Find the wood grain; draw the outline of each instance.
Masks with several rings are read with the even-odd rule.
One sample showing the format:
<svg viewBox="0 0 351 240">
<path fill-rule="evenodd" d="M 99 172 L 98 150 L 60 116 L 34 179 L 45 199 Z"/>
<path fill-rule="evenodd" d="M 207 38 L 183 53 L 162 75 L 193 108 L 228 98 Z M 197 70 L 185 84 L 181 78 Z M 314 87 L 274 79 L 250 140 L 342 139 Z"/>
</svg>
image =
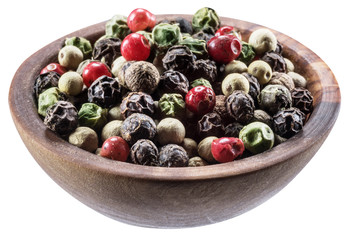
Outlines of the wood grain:
<svg viewBox="0 0 351 240">
<path fill-rule="evenodd" d="M 46 128 L 37 113 L 32 91 L 34 82 L 41 69 L 51 62 L 57 62 L 57 54 L 65 38 L 71 36 L 85 37 L 93 42 L 104 34 L 105 21 L 67 35 L 48 45 L 31 56 L 20 66 L 13 79 L 9 94 L 9 105 L 14 122 L 23 141 L 35 160 L 52 179 L 64 189 L 83 203 L 108 217 L 131 224 L 148 227 L 167 228 L 193 227 L 222 221 L 239 215 L 257 206 L 278 192 L 290 182 L 312 158 L 329 134 L 337 118 L 340 106 L 340 93 L 337 81 L 328 66 L 313 52 L 298 42 L 279 32 L 272 30 L 284 47 L 285 56 L 294 62 L 298 72 L 308 78 L 308 87 L 315 99 L 314 106 L 315 108 L 303 130 L 297 135 L 267 152 L 238 161 L 228 163 L 195 168 L 167 168 L 142 166 L 108 160 L 75 147 L 54 134 Z M 241 31 L 244 40 L 248 38 L 249 33 L 263 26 L 228 18 L 221 18 L 222 24 L 235 26 Z M 190 19 L 190 15 L 157 15 L 158 20 L 180 16 Z"/>
</svg>

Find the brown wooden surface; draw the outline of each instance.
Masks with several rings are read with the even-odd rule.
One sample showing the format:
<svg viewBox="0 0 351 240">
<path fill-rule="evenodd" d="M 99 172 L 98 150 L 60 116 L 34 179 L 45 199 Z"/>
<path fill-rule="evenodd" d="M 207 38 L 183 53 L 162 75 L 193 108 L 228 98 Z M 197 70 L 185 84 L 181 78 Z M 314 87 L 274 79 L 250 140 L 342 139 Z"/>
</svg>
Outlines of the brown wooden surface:
<svg viewBox="0 0 351 240">
<path fill-rule="evenodd" d="M 139 226 L 169 228 L 198 226 L 221 221 L 237 216 L 257 206 L 275 194 L 290 182 L 310 160 L 327 137 L 337 118 L 340 106 L 340 91 L 334 75 L 325 63 L 314 53 L 298 42 L 281 33 L 272 30 L 284 47 L 285 56 L 294 62 L 298 72 L 304 75 L 308 80 L 308 87 L 315 99 L 315 109 L 303 131 L 287 141 L 264 153 L 234 162 L 195 168 L 172 168 L 150 167 L 108 160 L 75 147 L 60 138 L 46 128 L 37 113 L 32 91 L 34 82 L 41 69 L 51 62 L 57 62 L 57 54 L 67 36 L 84 36 L 93 42 L 104 34 L 104 23 L 99 23 L 61 38 L 38 51 L 26 60 L 15 74 L 9 93 L 9 103 L 12 116 L 21 138 L 36 161 L 51 178 L 74 197 L 99 212 L 114 219 Z M 247 40 L 250 33 L 261 26 L 246 22 L 228 18 L 222 18 L 222 24 L 235 26 L 242 31 L 243 40 Z M 158 15 L 157 19 L 172 18 L 179 15 Z"/>
</svg>

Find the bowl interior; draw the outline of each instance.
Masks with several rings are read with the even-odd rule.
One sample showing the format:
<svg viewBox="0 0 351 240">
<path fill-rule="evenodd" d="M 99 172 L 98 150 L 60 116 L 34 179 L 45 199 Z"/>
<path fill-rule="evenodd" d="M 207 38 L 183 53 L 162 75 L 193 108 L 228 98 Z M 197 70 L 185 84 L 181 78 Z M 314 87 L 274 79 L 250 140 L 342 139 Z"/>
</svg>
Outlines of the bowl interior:
<svg viewBox="0 0 351 240">
<path fill-rule="evenodd" d="M 218 178 L 242 174 L 268 167 L 283 161 L 312 147 L 319 137 L 327 136 L 336 120 L 340 106 L 340 92 L 336 79 L 327 65 L 313 52 L 295 40 L 279 32 L 272 30 L 276 35 L 278 40 L 284 47 L 284 56 L 288 58 L 294 63 L 296 71 L 308 79 L 308 88 L 314 96 L 314 110 L 303 130 L 292 138 L 266 152 L 233 162 L 194 168 L 168 168 L 144 166 L 110 160 L 80 149 L 70 144 L 46 128 L 42 120 L 38 115 L 35 101 L 32 92 L 34 82 L 41 69 L 51 62 L 57 62 L 57 55 L 66 37 L 77 36 L 85 37 L 94 43 L 104 33 L 105 21 L 67 35 L 46 46 L 34 54 L 24 62 L 16 73 L 10 88 L 9 103 L 13 119 L 22 138 L 27 138 L 39 144 L 48 149 L 50 154 L 57 155 L 66 161 L 70 161 L 79 166 L 90 168 L 111 174 L 138 178 L 158 180 L 188 180 Z M 262 26 L 247 22 L 228 18 L 221 18 L 222 25 L 232 25 L 241 31 L 243 39 L 247 41 L 249 34 Z M 191 20 L 191 15 L 158 15 L 157 20 L 182 16 Z"/>
</svg>

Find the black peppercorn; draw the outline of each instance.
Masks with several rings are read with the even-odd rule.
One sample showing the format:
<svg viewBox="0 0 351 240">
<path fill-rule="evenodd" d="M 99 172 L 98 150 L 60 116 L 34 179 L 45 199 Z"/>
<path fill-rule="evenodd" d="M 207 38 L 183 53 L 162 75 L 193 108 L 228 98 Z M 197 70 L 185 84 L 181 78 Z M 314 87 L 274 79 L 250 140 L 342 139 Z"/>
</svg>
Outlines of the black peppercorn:
<svg viewBox="0 0 351 240">
<path fill-rule="evenodd" d="M 293 107 L 295 107 L 299 109 L 306 114 L 309 114 L 313 109 L 313 97 L 311 93 L 311 92 L 304 88 L 295 88 L 291 93 L 293 103 Z"/>
<path fill-rule="evenodd" d="M 178 17 L 174 19 L 166 19 L 159 22 L 159 23 L 163 23 L 176 24 L 179 26 L 181 33 L 187 33 L 191 35 L 193 32 L 192 23 L 184 18 L 180 17 Z"/>
<path fill-rule="evenodd" d="M 213 110 L 213 112 L 216 112 L 221 118 L 224 124 L 225 123 L 231 121 L 231 118 L 227 110 L 226 105 L 226 96 L 224 95 L 216 95 L 216 104 Z"/>
<path fill-rule="evenodd" d="M 134 113 L 128 117 L 124 120 L 121 129 L 121 135 L 123 139 L 127 141 L 130 145 L 132 145 L 140 139 L 152 139 L 155 137 L 156 131 L 156 125 L 153 119 L 147 115 L 138 113 Z"/>
<path fill-rule="evenodd" d="M 120 51 L 121 43 L 122 41 L 118 38 L 108 38 L 100 40 L 95 44 L 93 52 L 93 59 L 95 60 L 99 60 L 104 63 L 110 67 L 115 59 L 120 56 L 121 56 L 121 49 Z"/>
<path fill-rule="evenodd" d="M 151 96 L 150 95 L 143 92 L 130 92 L 127 96 L 123 98 L 121 105 L 120 104 L 121 113 L 124 119 L 128 117 L 134 113 L 142 113 L 150 116 L 154 114 L 155 110 L 155 107 L 154 102 Z"/>
<path fill-rule="evenodd" d="M 119 99 L 121 91 L 121 87 L 118 80 L 114 78 L 103 75 L 93 82 L 91 86 L 88 89 L 88 101 L 92 103 L 94 103 L 104 108 L 108 108 L 111 107 L 116 104 Z"/>
<path fill-rule="evenodd" d="M 281 43 L 278 41 L 277 40 L 277 45 L 275 51 L 273 51 L 280 55 L 282 55 L 283 51 L 283 47 Z"/>
<path fill-rule="evenodd" d="M 66 136 L 72 132 L 77 128 L 78 124 L 78 114 L 77 110 L 74 106 L 74 105 L 69 102 L 63 101 L 58 101 L 47 110 L 47 112 L 46 116 L 44 120 L 44 124 L 50 129 L 58 134 L 62 136 Z"/>
<path fill-rule="evenodd" d="M 141 165 L 154 166 L 159 166 L 160 164 L 158 160 L 158 155 L 159 153 L 157 148 L 155 144 L 151 141 L 147 139 L 140 139 L 131 147 L 130 152 L 130 158 L 133 163 Z"/>
<path fill-rule="evenodd" d="M 214 38 L 214 35 L 209 33 L 206 33 L 202 31 L 201 31 L 197 32 L 198 33 L 192 35 L 193 38 L 201 40 L 205 40 L 206 42 L 210 40 L 213 36 Z"/>
<path fill-rule="evenodd" d="M 53 71 L 50 71 L 42 74 L 41 74 L 36 78 L 34 86 L 34 95 L 37 100 L 38 98 L 40 93 L 41 93 L 47 89 L 51 88 L 52 87 L 58 87 L 58 83 L 60 76 L 61 75 Z"/>
<path fill-rule="evenodd" d="M 169 144 L 164 146 L 160 149 L 159 158 L 160 166 L 163 167 L 184 167 L 188 166 L 189 158 L 185 150 L 185 149 L 178 145 L 174 144 Z"/>
<path fill-rule="evenodd" d="M 287 66 L 285 61 L 283 57 L 279 54 L 273 51 L 269 51 L 271 52 L 267 52 L 262 56 L 261 60 L 262 60 L 270 65 L 273 72 L 283 72 L 285 73 L 287 69 Z"/>
<path fill-rule="evenodd" d="M 220 115 L 214 112 L 213 112 L 205 114 L 198 122 L 197 127 L 197 132 L 200 139 L 202 139 L 211 136 L 221 137 L 224 133 L 224 129 Z"/>
<path fill-rule="evenodd" d="M 167 70 L 169 71 L 165 71 L 160 77 L 159 88 L 161 94 L 168 93 L 178 93 L 182 95 L 184 98 L 187 93 L 189 88 L 189 82 L 187 78 L 181 73 L 177 71 L 171 70 Z"/>
<path fill-rule="evenodd" d="M 235 90 L 232 94 L 227 97 L 226 102 L 226 106 L 227 110 L 232 118 L 237 122 L 244 124 L 248 123 L 251 119 L 253 117 L 255 108 L 253 99 L 250 95 L 245 93 L 245 92 L 239 90 Z"/>
<path fill-rule="evenodd" d="M 296 108 L 292 107 L 278 112 L 273 116 L 273 126 L 274 132 L 280 136 L 285 138 L 289 138 L 293 136 L 299 132 L 303 127 L 305 119 L 305 115 L 303 112 Z"/>
<path fill-rule="evenodd" d="M 217 67 L 215 62 L 211 60 L 207 59 L 206 60 L 202 59 L 195 61 L 195 64 L 193 73 L 191 75 L 191 80 L 200 79 L 198 78 L 203 78 L 211 82 L 212 83 L 216 81 L 217 77 Z"/>
<path fill-rule="evenodd" d="M 260 93 L 260 85 L 256 77 L 255 77 L 251 74 L 245 72 L 241 74 L 249 81 L 249 90 L 248 94 L 251 96 L 254 101 L 256 108 L 258 105 L 258 101 L 257 97 Z"/>
<path fill-rule="evenodd" d="M 224 130 L 225 131 L 224 135 L 227 137 L 233 137 L 238 138 L 239 136 L 240 131 L 241 131 L 244 126 L 242 124 L 235 122 L 233 123 L 231 123 L 226 126 Z"/>
<path fill-rule="evenodd" d="M 176 45 L 169 48 L 166 54 L 162 59 L 163 65 L 166 70 L 173 70 L 178 71 L 186 75 L 192 72 L 194 68 L 195 62 L 195 58 L 193 54 L 187 46 L 181 45 Z"/>
</svg>

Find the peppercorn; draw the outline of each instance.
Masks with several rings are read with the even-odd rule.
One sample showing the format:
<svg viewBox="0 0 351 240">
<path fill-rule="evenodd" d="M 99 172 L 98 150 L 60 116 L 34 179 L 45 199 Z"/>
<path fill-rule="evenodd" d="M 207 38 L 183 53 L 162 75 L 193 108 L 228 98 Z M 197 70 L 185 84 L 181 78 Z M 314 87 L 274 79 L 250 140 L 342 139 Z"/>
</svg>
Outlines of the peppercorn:
<svg viewBox="0 0 351 240">
<path fill-rule="evenodd" d="M 224 130 L 225 131 L 224 136 L 229 137 L 233 137 L 238 138 L 239 136 L 239 134 L 241 130 L 244 126 L 242 124 L 235 122 L 233 123 L 231 123 L 226 126 Z"/>
<path fill-rule="evenodd" d="M 253 75 L 253 76 L 257 78 L 257 79 L 261 85 L 266 85 L 264 84 L 268 83 L 272 76 L 272 70 L 269 64 L 261 60 L 255 60 L 257 61 L 253 61 L 248 67 L 248 73 Z"/>
<path fill-rule="evenodd" d="M 75 96 L 81 93 L 84 84 L 83 82 L 83 78 L 76 72 L 65 72 L 60 78 L 58 84 L 58 86 L 61 92 L 63 92 L 71 96 Z"/>
<path fill-rule="evenodd" d="M 103 39 L 97 42 L 94 47 L 93 52 L 93 56 L 91 57 L 95 60 L 99 60 L 109 66 L 111 66 L 113 62 L 117 57 L 121 56 L 121 40 L 118 38 L 106 38 L 108 39 Z"/>
<path fill-rule="evenodd" d="M 255 58 L 256 54 L 253 47 L 249 44 L 241 40 L 242 46 L 241 52 L 238 58 L 239 61 L 241 61 L 247 65 L 249 65 L 252 61 Z"/>
<path fill-rule="evenodd" d="M 158 142 L 162 145 L 164 145 L 172 143 L 177 144 L 181 144 L 185 138 L 185 134 L 186 134 L 184 125 L 177 119 L 168 117 L 161 120 L 157 126 L 157 138 Z"/>
<path fill-rule="evenodd" d="M 69 102 L 63 101 L 59 101 L 47 109 L 47 113 L 44 120 L 44 124 L 51 130 L 62 136 L 66 136 L 72 132 L 77 128 L 78 124 L 78 118 L 77 109 Z"/>
<path fill-rule="evenodd" d="M 251 96 L 254 101 L 255 105 L 255 107 L 258 107 L 258 101 L 257 97 L 259 94 L 261 90 L 260 89 L 261 87 L 256 77 L 255 78 L 252 74 L 246 73 L 242 73 L 242 74 L 249 82 L 249 90 L 248 94 Z"/>
<path fill-rule="evenodd" d="M 285 86 L 290 91 L 292 91 L 295 87 L 294 83 L 292 79 L 288 74 L 280 72 L 273 72 L 271 80 L 266 84 L 272 85 L 276 84 Z"/>
<path fill-rule="evenodd" d="M 97 105 L 93 103 L 84 103 L 81 107 L 78 113 L 78 115 L 79 125 L 89 127 L 97 131 L 99 131 L 107 122 L 107 116 L 108 110 L 104 109 Z"/>
<path fill-rule="evenodd" d="M 151 116 L 154 114 L 155 110 L 154 106 L 154 102 L 151 96 L 150 95 L 143 92 L 131 92 L 125 97 L 124 97 L 120 106 L 121 113 L 124 119 L 125 119 L 134 113 L 142 113 Z"/>
<path fill-rule="evenodd" d="M 115 71 L 114 73 L 118 75 L 116 75 L 122 86 L 127 88 L 125 81 L 125 75 L 126 71 L 132 64 L 136 62 L 137 61 L 128 61 L 122 56 L 116 59 L 116 62 L 119 58 L 119 61 L 122 61 L 117 64 L 120 64 L 120 66 L 116 67 Z"/>
<path fill-rule="evenodd" d="M 162 59 L 163 65 L 166 70 L 173 70 L 178 71 L 186 75 L 194 70 L 195 60 L 194 56 L 188 47 L 183 45 L 176 45 L 169 48 L 166 54 Z"/>
<path fill-rule="evenodd" d="M 239 137 L 243 141 L 245 148 L 246 149 L 255 154 L 260 153 L 261 153 L 272 148 L 274 144 L 274 134 L 272 130 L 267 124 L 260 122 L 253 122 L 243 127 L 245 128 L 243 128 L 240 132 Z"/>
<path fill-rule="evenodd" d="M 192 37 L 199 40 L 203 40 L 207 42 L 213 37 L 214 37 L 214 34 L 206 33 L 205 32 L 201 30 L 201 31 L 198 32 L 192 35 Z"/>
<path fill-rule="evenodd" d="M 198 150 L 199 156 L 205 160 L 209 163 L 211 164 L 213 163 L 217 163 L 217 162 L 214 158 L 211 151 L 211 145 L 213 141 L 213 140 L 217 139 L 217 137 L 211 136 L 203 139 L 198 145 Z"/>
<path fill-rule="evenodd" d="M 196 32 L 203 31 L 207 33 L 214 34 L 219 29 L 220 25 L 220 19 L 214 9 L 206 7 L 199 9 L 193 16 L 192 20 L 192 24 L 194 32 Z"/>
<path fill-rule="evenodd" d="M 210 136 L 214 136 L 218 137 L 222 136 L 224 132 L 224 128 L 223 126 L 221 117 L 217 113 L 213 112 L 205 114 L 198 122 L 197 127 L 197 132 L 198 136 L 202 139 Z"/>
<path fill-rule="evenodd" d="M 85 66 L 82 73 L 83 81 L 85 85 L 85 86 L 90 87 L 94 81 L 103 76 L 112 77 L 112 75 L 108 66 L 105 64 L 101 62 L 97 61 L 92 61 L 85 65 Z"/>
<path fill-rule="evenodd" d="M 92 52 L 92 47 L 90 41 L 85 38 L 81 37 L 73 37 L 69 38 L 66 38 L 65 43 L 66 46 L 71 45 L 77 47 L 82 51 L 83 55 L 83 59 L 85 59 L 89 58 Z"/>
<path fill-rule="evenodd" d="M 216 104 L 213 110 L 213 112 L 217 113 L 221 118 L 223 123 L 226 123 L 231 121 L 231 118 L 227 110 L 226 105 L 226 96 L 224 95 L 216 95 Z"/>
<path fill-rule="evenodd" d="M 103 75 L 93 82 L 89 88 L 88 89 L 88 101 L 92 103 L 94 103 L 104 108 L 108 108 L 114 106 L 117 102 L 120 97 L 121 89 L 120 85 L 117 79 Z"/>
<path fill-rule="evenodd" d="M 198 115 L 202 115 L 212 111 L 215 106 L 215 100 L 216 100 L 214 91 L 210 88 L 203 86 L 199 86 L 192 88 L 187 94 L 185 98 L 186 104 L 187 109 L 194 113 Z"/>
<path fill-rule="evenodd" d="M 48 108 L 53 105 L 57 102 L 60 101 L 67 100 L 67 98 L 66 94 L 60 91 L 59 88 L 55 87 L 52 87 L 44 91 L 39 95 L 38 102 L 38 112 L 41 116 L 45 117 L 47 113 L 46 113 Z"/>
<path fill-rule="evenodd" d="M 196 60 L 195 63 L 193 71 L 191 75 L 189 75 L 189 78 L 192 80 L 203 78 L 211 82 L 212 83 L 216 81 L 217 77 L 217 67 L 215 62 L 209 59 L 198 59 L 200 60 Z"/>
<path fill-rule="evenodd" d="M 128 61 L 145 61 L 149 58 L 151 51 L 151 46 L 147 39 L 142 34 L 136 33 L 131 33 L 123 39 L 122 43 L 120 48 L 122 56 Z"/>
<path fill-rule="evenodd" d="M 290 59 L 284 58 L 284 60 L 287 66 L 286 68 L 286 72 L 294 72 L 295 66 L 294 68 L 294 64 L 289 60 Z"/>
<path fill-rule="evenodd" d="M 160 99 L 158 102 L 158 105 L 162 116 L 165 117 L 171 117 L 181 119 L 183 119 L 185 116 L 186 105 L 184 101 L 182 96 L 179 94 L 164 94 Z"/>
<path fill-rule="evenodd" d="M 114 120 L 109 122 L 102 128 L 101 135 L 101 139 L 103 142 L 107 139 L 113 136 L 121 136 L 120 130 L 122 125 L 123 121 L 119 120 Z"/>
<path fill-rule="evenodd" d="M 272 115 L 274 114 L 281 109 L 287 108 L 291 107 L 292 103 L 291 93 L 290 92 L 285 86 L 279 85 L 268 85 L 262 89 L 258 97 L 258 102 L 261 109 Z"/>
<path fill-rule="evenodd" d="M 226 97 L 227 96 L 228 96 L 234 92 L 234 91 L 239 90 L 244 91 L 242 92 L 248 93 L 249 91 L 249 82 L 246 77 L 245 78 L 242 74 L 236 73 L 231 73 L 225 77 L 221 85 L 222 91 Z"/>
<path fill-rule="evenodd" d="M 128 156 L 130 151 L 128 143 L 125 140 L 118 136 L 113 136 L 105 140 L 103 144 L 100 152 L 100 156 L 105 157 L 110 159 L 124 162 L 127 161 Z"/>
<path fill-rule="evenodd" d="M 133 63 L 125 70 L 125 83 L 128 88 L 132 91 L 137 91 L 135 92 L 141 91 L 150 94 L 154 92 L 154 91 L 157 87 L 159 83 L 160 77 L 159 73 L 155 66 L 151 63 L 144 61 L 137 61 Z"/>
<path fill-rule="evenodd" d="M 151 141 L 147 139 L 140 139 L 134 144 L 133 145 L 130 150 L 130 157 L 132 162 L 136 164 L 150 166 L 158 166 L 161 164 L 158 160 L 159 151 L 158 150 L 155 144 Z"/>
<path fill-rule="evenodd" d="M 247 72 L 247 67 L 245 63 L 241 61 L 237 60 L 233 60 L 225 65 L 224 72 L 224 77 L 232 73 L 242 73 Z"/>
<path fill-rule="evenodd" d="M 110 109 L 108 113 L 108 119 L 109 121 L 116 120 L 124 120 L 124 118 L 121 112 L 121 109 L 119 104 L 118 106 L 116 106 Z"/>
<path fill-rule="evenodd" d="M 253 99 L 252 99 L 250 95 L 242 91 L 238 90 L 237 90 L 227 97 L 226 102 L 226 107 L 228 112 L 233 119 L 237 122 L 244 124 L 248 123 L 251 119 L 253 117 L 255 108 Z"/>
<path fill-rule="evenodd" d="M 254 115 L 252 119 L 251 118 L 251 122 L 262 122 L 266 124 L 271 128 L 273 128 L 273 119 L 271 115 L 270 115 L 266 112 L 260 109 L 256 109 L 254 112 Z"/>
<path fill-rule="evenodd" d="M 291 92 L 292 100 L 292 106 L 297 108 L 307 115 L 308 114 L 312 112 L 313 108 L 313 97 L 311 93 L 311 92 L 304 88 L 296 88 Z"/>
<path fill-rule="evenodd" d="M 283 46 L 278 40 L 277 42 L 277 46 L 275 50 L 273 51 L 276 53 L 280 55 L 282 55 L 283 51 Z"/>
<path fill-rule="evenodd" d="M 273 117 L 273 124 L 274 132 L 281 136 L 285 138 L 289 138 L 293 136 L 302 130 L 304 123 L 305 119 L 305 115 L 303 112 L 296 108 L 292 107 L 293 108 L 290 108 L 278 111 Z"/>
<path fill-rule="evenodd" d="M 98 137 L 96 133 L 93 129 L 86 127 L 77 127 L 74 132 L 73 132 L 69 135 L 68 142 L 80 148 L 90 152 L 95 152 L 98 147 Z"/>
<path fill-rule="evenodd" d="M 53 72 L 51 71 L 58 73 L 59 75 L 63 75 L 67 70 L 59 64 L 57 63 L 51 63 L 49 64 L 43 68 L 40 72 L 40 74 L 43 74 L 49 72 Z"/>
<path fill-rule="evenodd" d="M 260 59 L 266 62 L 270 65 L 273 72 L 281 72 L 285 73 L 286 71 L 287 66 L 284 59 L 281 55 L 276 53 L 277 52 L 269 51 L 271 52 L 266 52 Z"/>
<path fill-rule="evenodd" d="M 173 23 L 173 22 L 177 24 L 178 24 L 179 27 L 182 33 L 187 33 L 191 35 L 193 32 L 192 23 L 186 19 L 182 17 L 177 17 L 172 21 L 170 22 Z"/>
<path fill-rule="evenodd" d="M 225 163 L 226 162 L 230 162 L 234 160 L 242 155 L 245 149 L 244 144 L 242 140 L 238 138 L 226 137 L 221 137 L 223 138 L 216 139 L 212 141 L 211 147 L 211 151 L 214 158 L 217 162 Z"/>
<path fill-rule="evenodd" d="M 147 30 L 151 29 L 155 26 L 156 22 L 156 18 L 154 14 L 147 10 L 142 8 L 135 8 L 129 15 L 127 19 L 127 23 L 132 32 L 136 32 L 142 30 Z"/>
<path fill-rule="evenodd" d="M 248 42 L 254 49 L 257 54 L 263 54 L 264 52 L 275 51 L 277 46 L 277 40 L 275 35 L 269 30 L 264 28 L 259 29 L 252 32 L 249 38 L 249 42 Z"/>
<path fill-rule="evenodd" d="M 85 59 L 87 60 L 82 61 L 78 66 L 76 70 L 76 72 L 80 75 L 84 74 L 83 73 L 84 68 L 90 63 L 93 62 L 100 62 L 100 61 L 89 59 Z"/>
<path fill-rule="evenodd" d="M 184 167 L 188 166 L 188 163 L 189 159 L 186 152 L 181 146 L 174 144 L 167 144 L 161 148 L 159 154 L 159 158 L 160 166 L 163 167 Z"/>
<path fill-rule="evenodd" d="M 106 36 L 108 37 L 112 37 L 116 38 L 123 39 L 131 32 L 127 24 L 127 17 L 125 16 L 119 15 L 115 15 L 106 23 L 105 28 Z"/>
<path fill-rule="evenodd" d="M 198 59 L 204 58 L 202 59 L 208 58 L 208 54 L 206 46 L 206 42 L 207 41 L 194 38 L 191 36 L 184 36 L 183 34 L 182 40 L 178 43 L 181 45 L 187 46 L 190 50 L 196 57 Z"/>
<path fill-rule="evenodd" d="M 293 80 L 295 87 L 299 87 L 306 88 L 307 86 L 307 80 L 301 75 L 295 72 L 288 72 L 288 74 Z"/>
<path fill-rule="evenodd" d="M 82 51 L 78 48 L 74 46 L 70 45 L 67 45 L 60 50 L 58 54 L 58 60 L 60 65 L 70 70 L 76 70 L 79 65 L 83 60 L 83 55 Z"/>
<path fill-rule="evenodd" d="M 178 44 L 181 40 L 181 32 L 179 26 L 166 23 L 160 23 L 155 26 L 152 31 L 152 39 L 156 46 L 158 51 L 161 53 L 166 51 L 169 48 L 174 45 Z"/>
<path fill-rule="evenodd" d="M 188 164 L 189 167 L 195 167 L 204 166 L 208 165 L 208 163 L 200 157 L 199 156 L 195 156 L 195 157 L 190 158 Z"/>
<path fill-rule="evenodd" d="M 198 78 L 200 79 L 197 79 L 191 82 L 190 86 L 192 87 L 190 88 L 193 88 L 197 86 L 203 86 L 213 89 L 211 83 L 207 80 L 203 78 Z"/>
<path fill-rule="evenodd" d="M 179 145 L 182 146 L 184 148 L 187 153 L 189 158 L 195 157 L 198 153 L 197 152 L 197 142 L 194 140 L 190 138 L 184 138 L 183 142 Z"/>
<path fill-rule="evenodd" d="M 36 78 L 34 86 L 34 94 L 36 99 L 38 99 L 39 95 L 40 94 L 47 89 L 51 88 L 52 87 L 58 87 L 58 82 L 61 75 L 56 72 L 52 71 L 51 71 L 41 74 Z"/>
<path fill-rule="evenodd" d="M 153 119 L 150 117 L 144 114 L 137 113 L 133 113 L 133 114 L 126 118 L 123 122 L 121 129 L 121 135 L 123 139 L 127 141 L 130 145 L 133 145 L 137 140 L 142 139 L 148 139 L 152 140 L 155 136 L 156 132 L 156 125 Z"/>
<path fill-rule="evenodd" d="M 163 73 L 160 77 L 159 88 L 161 93 L 178 93 L 184 96 L 187 94 L 189 87 L 189 82 L 187 78 L 181 73 L 177 71 L 171 70 L 170 70 L 163 72 Z"/>
<path fill-rule="evenodd" d="M 212 59 L 217 63 L 222 64 L 226 64 L 238 58 L 240 54 L 242 46 L 240 40 L 236 37 L 232 35 L 219 35 L 221 36 L 216 36 L 210 39 L 207 43 L 207 47 L 208 53 L 211 59 Z"/>
</svg>

